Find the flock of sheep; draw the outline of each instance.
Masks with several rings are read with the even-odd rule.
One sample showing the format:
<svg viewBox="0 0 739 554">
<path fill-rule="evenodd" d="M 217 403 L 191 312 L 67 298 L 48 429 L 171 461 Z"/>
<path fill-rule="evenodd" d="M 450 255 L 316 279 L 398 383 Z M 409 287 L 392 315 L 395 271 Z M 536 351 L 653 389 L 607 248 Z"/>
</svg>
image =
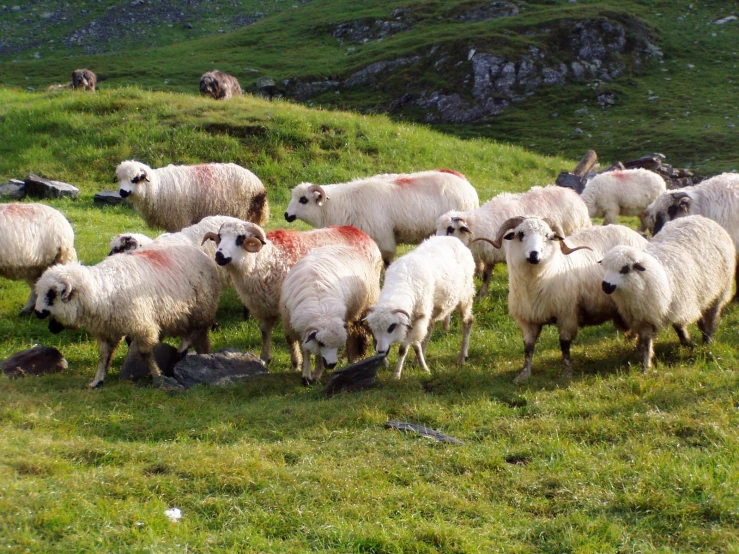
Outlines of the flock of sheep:
<svg viewBox="0 0 739 554">
<path fill-rule="evenodd" d="M 509 281 L 508 311 L 523 332 L 524 364 L 516 383 L 529 379 L 536 341 L 544 324 L 558 326 L 564 377 L 573 375 L 570 347 L 580 327 L 612 320 L 617 328 L 637 338 L 644 371 L 651 366 L 655 333 L 672 324 L 682 344 L 691 344 L 686 325 L 697 322 L 705 342 L 715 333 L 721 310 L 731 298 L 739 236 L 739 174 L 722 174 L 693 187 L 667 192 L 663 179 L 648 170 L 618 170 L 600 174 L 589 182 L 582 195 L 556 186 L 536 187 L 519 194 L 501 193 L 480 207 L 476 191 L 461 173 L 442 169 L 410 174 L 383 174 L 334 185 L 298 184 L 284 215 L 288 222 L 300 219 L 316 228 L 310 231 L 263 230 L 269 214 L 266 190 L 257 176 L 236 164 L 207 164 L 153 169 L 138 161 L 123 161 L 116 170 L 120 195 L 129 199 L 148 225 L 168 231 L 154 239 L 140 234 L 120 234 L 111 240 L 111 255 L 95 266 L 77 264 L 72 227 L 60 212 L 40 204 L 0 204 L 0 277 L 27 281 L 33 290 L 23 311 L 50 318 L 49 331 L 83 327 L 99 342 L 99 364 L 90 388 L 102 385 L 116 347 L 124 337 L 147 365 L 155 383 L 167 384 L 151 352 L 163 337 L 179 337 L 182 357 L 191 346 L 199 353 L 208 352 L 221 288 L 233 286 L 248 312 L 258 321 L 262 336 L 261 360 L 270 362 L 272 329 L 281 319 L 294 370 L 301 368 L 306 385 L 337 365 L 342 347 L 349 363 L 364 356 L 373 337 L 377 353 L 387 355 L 395 342 L 400 344 L 394 376 L 399 379 L 409 346 L 426 373 L 425 349 L 437 321 L 447 330 L 453 311 L 461 315 L 462 341 L 457 363 L 467 360 L 473 320 L 474 273 L 483 276 L 479 296 L 485 295 L 494 265 L 507 263 Z M 638 215 L 653 239 L 615 223 L 620 214 Z M 394 261 L 399 243 L 419 245 Z M 592 227 L 590 217 L 605 217 L 605 226 Z"/>
</svg>

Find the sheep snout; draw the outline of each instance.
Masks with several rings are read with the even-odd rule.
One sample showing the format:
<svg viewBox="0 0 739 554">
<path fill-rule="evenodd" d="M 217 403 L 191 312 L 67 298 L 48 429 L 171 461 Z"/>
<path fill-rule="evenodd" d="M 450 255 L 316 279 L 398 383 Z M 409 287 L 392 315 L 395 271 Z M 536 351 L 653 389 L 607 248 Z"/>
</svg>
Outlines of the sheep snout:
<svg viewBox="0 0 739 554">
<path fill-rule="evenodd" d="M 215 255 L 215 259 L 216 263 L 220 266 L 224 266 L 231 262 L 232 258 L 224 256 L 222 252 L 218 251 Z"/>
<path fill-rule="evenodd" d="M 124 189 L 120 189 L 119 191 L 119 195 L 123 198 L 127 198 L 130 194 L 130 192 Z"/>
<path fill-rule="evenodd" d="M 43 309 L 45 310 L 37 311 L 39 310 L 34 310 L 35 315 L 40 319 L 44 319 L 48 317 L 50 315 L 50 311 Z"/>
<path fill-rule="evenodd" d="M 604 293 L 609 295 L 611 294 L 616 290 L 617 286 L 608 282 L 604 280 L 603 282 L 602 280 L 602 289 Z"/>
<path fill-rule="evenodd" d="M 291 215 L 287 213 L 289 212 L 285 212 L 284 216 L 287 222 L 292 222 L 296 220 L 296 215 Z"/>
<path fill-rule="evenodd" d="M 52 318 L 49 323 L 49 331 L 53 334 L 57 334 L 64 330 L 64 326 L 61 324 L 56 320 Z"/>
<path fill-rule="evenodd" d="M 539 256 L 539 252 L 537 251 L 533 251 L 531 252 L 530 252 L 526 259 L 527 259 L 527 262 L 531 264 L 536 265 L 541 261 Z"/>
</svg>

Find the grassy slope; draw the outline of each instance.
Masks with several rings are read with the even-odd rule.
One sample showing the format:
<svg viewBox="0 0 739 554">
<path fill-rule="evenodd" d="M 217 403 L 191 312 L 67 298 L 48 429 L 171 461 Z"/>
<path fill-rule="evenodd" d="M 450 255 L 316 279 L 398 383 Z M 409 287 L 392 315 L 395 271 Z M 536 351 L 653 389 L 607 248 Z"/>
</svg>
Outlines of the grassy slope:
<svg viewBox="0 0 739 554">
<path fill-rule="evenodd" d="M 736 127 L 739 119 L 735 104 L 739 35 L 736 21 L 719 27 L 712 22 L 731 13 L 727 3 L 674 0 L 581 0 L 574 5 L 565 0 L 529 1 L 518 17 L 495 19 L 474 24 L 453 22 L 452 16 L 480 2 L 460 3 L 452 0 L 410 1 L 404 4 L 416 22 L 411 30 L 366 45 L 342 44 L 329 34 L 335 24 L 365 18 L 387 19 L 398 3 L 382 0 L 373 3 L 338 0 L 315 0 L 307 4 L 246 2 L 238 9 L 244 14 L 259 9 L 267 15 L 262 21 L 236 31 L 169 45 L 188 34 L 181 29 L 157 28 L 147 47 L 121 55 L 117 53 L 83 57 L 65 50 L 45 51 L 41 60 L 30 59 L 35 50 L 0 60 L 0 84 L 45 88 L 49 83 L 67 80 L 71 69 L 84 65 L 94 68 L 104 79 L 103 87 L 133 84 L 154 89 L 197 92 L 197 76 L 214 65 L 239 77 L 245 86 L 254 86 L 258 77 L 269 76 L 279 80 L 292 76 L 315 77 L 346 76 L 372 62 L 426 51 L 434 44 L 462 53 L 472 46 L 504 54 L 525 51 L 530 44 L 539 44 L 547 35 L 527 35 L 527 30 L 543 28 L 558 20 L 631 14 L 642 20 L 665 53 L 664 62 L 651 61 L 636 74 L 626 76 L 609 86 L 616 95 L 616 107 L 602 112 L 597 106 L 593 91 L 584 86 L 545 89 L 484 126 L 447 126 L 444 130 L 462 136 L 486 136 L 519 144 L 545 154 L 556 153 L 576 158 L 589 148 L 595 148 L 604 160 L 628 159 L 655 150 L 664 152 L 672 163 L 711 174 L 739 168 Z M 390 78 L 381 90 L 358 89 L 326 94 L 313 103 L 369 111 L 385 106 L 405 80 L 417 80 L 430 88 L 441 87 L 458 76 L 401 74 L 399 80 Z M 202 26 L 203 35 L 219 26 L 206 18 Z M 21 15 L 5 12 L 0 17 L 11 22 Z M 222 13 L 234 13 L 235 7 L 221 3 Z M 62 33 L 51 28 L 47 37 L 62 37 Z M 589 114 L 582 116 L 574 113 L 585 106 Z M 51 0 L 41 0 L 38 5 L 52 4 Z M 575 127 L 583 130 L 582 136 L 574 133 Z M 649 103 L 649 96 L 660 97 Z M 256 68 L 259 74 L 245 69 Z"/>
<path fill-rule="evenodd" d="M 454 367 L 460 334 L 456 318 L 448 335 L 438 330 L 429 345 L 430 378 L 409 364 L 400 383 L 382 370 L 377 389 L 324 401 L 317 390 L 300 387 L 298 375 L 288 372 L 288 355 L 278 334 L 272 376 L 226 389 L 197 388 L 177 397 L 117 381 L 123 347 L 103 390 L 86 391 L 98 354 L 85 331 L 50 335 L 42 321 L 16 317 L 27 292 L 24 285 L 0 280 L 0 358 L 37 342 L 59 347 L 71 364 L 67 374 L 11 382 L 0 376 L 0 551 L 64 552 L 120 551 L 341 552 L 610 552 L 735 551 L 739 543 L 736 345 L 737 308 L 730 307 L 712 348 L 682 349 L 668 332 L 658 340 L 656 370 L 645 377 L 631 367 L 634 349 L 607 326 L 582 331 L 572 352 L 578 372 L 572 384 L 560 383 L 557 338 L 552 328 L 542 333 L 531 384 L 521 389 L 510 384 L 522 357 L 520 334 L 506 313 L 507 273 L 499 267 L 488 298 L 476 306 L 469 365 Z M 91 264 L 104 256 L 110 234 L 145 228 L 135 213 L 122 208 L 98 210 L 90 205 L 93 192 L 111 187 L 112 167 L 123 158 L 134 157 L 155 163 L 233 160 L 252 168 L 268 184 L 276 227 L 290 187 L 302 179 L 326 182 L 372 172 L 446 166 L 466 172 L 484 200 L 501 190 L 522 190 L 535 183 L 545 183 L 573 161 L 540 157 L 513 147 L 482 141 L 461 141 L 415 126 L 398 126 L 383 118 L 322 111 L 244 98 L 223 105 L 183 95 L 123 90 L 98 94 L 30 94 L 0 90 L 0 178 L 19 177 L 32 170 L 81 185 L 83 193 L 78 202 L 54 201 L 76 227 L 81 260 Z M 243 322 L 233 292 L 222 300 L 221 326 L 212 336 L 215 347 L 258 348 L 256 322 Z M 465 440 L 467 445 L 452 447 L 382 429 L 387 418 L 421 422 Z M 183 521 L 170 524 L 162 512 L 173 505 L 183 509 Z M 216 121 L 246 138 L 204 132 Z"/>
</svg>

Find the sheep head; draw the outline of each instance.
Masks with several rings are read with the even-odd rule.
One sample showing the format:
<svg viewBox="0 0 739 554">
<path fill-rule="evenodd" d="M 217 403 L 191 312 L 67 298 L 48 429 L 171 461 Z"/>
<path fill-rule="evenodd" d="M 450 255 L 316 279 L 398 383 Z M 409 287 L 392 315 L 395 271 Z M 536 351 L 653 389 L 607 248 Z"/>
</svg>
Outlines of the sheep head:
<svg viewBox="0 0 739 554">
<path fill-rule="evenodd" d="M 121 197 L 125 198 L 129 196 L 133 198 L 142 198 L 146 196 L 147 188 L 147 183 L 151 183 L 153 172 L 151 168 L 145 164 L 133 160 L 129 160 L 121 163 L 116 169 L 116 176 L 119 183 L 119 193 Z"/>
<path fill-rule="evenodd" d="M 37 295 L 37 299 L 34 309 L 37 316 L 42 319 L 51 316 L 49 327 L 50 331 L 56 334 L 66 327 L 73 328 L 79 327 L 78 316 L 78 305 L 76 301 L 78 294 L 78 288 L 74 276 L 69 273 L 69 266 L 53 266 L 46 271 L 35 285 L 35 291 Z"/>
<path fill-rule="evenodd" d="M 304 331 L 302 339 L 303 347 L 310 352 L 317 356 L 321 356 L 325 367 L 332 370 L 336 365 L 338 361 L 338 352 L 341 347 L 345 345 L 347 338 L 347 334 L 345 322 L 340 318 L 336 318 L 322 319 Z"/>
<path fill-rule="evenodd" d="M 461 240 L 465 245 L 469 246 L 470 240 L 472 233 L 466 218 L 466 212 L 450 211 L 437 219 L 436 224 L 436 236 L 454 236 Z"/>
<path fill-rule="evenodd" d="M 667 222 L 682 217 L 689 215 L 693 200 L 691 196 L 686 192 L 682 191 L 678 191 L 663 194 L 651 205 L 647 208 L 652 210 L 654 217 L 653 235 L 657 234 Z"/>
<path fill-rule="evenodd" d="M 376 340 L 376 347 L 377 353 L 387 355 L 392 344 L 404 342 L 408 333 L 419 320 L 427 317 L 423 314 L 416 314 L 412 315 L 405 310 L 388 306 L 377 306 L 369 309 L 369 313 L 365 319 L 369 326 Z"/>
<path fill-rule="evenodd" d="M 241 221 L 224 223 L 219 230 L 218 234 L 208 233 L 203 237 L 203 244 L 208 240 L 214 240 L 218 246 L 215 256 L 215 260 L 218 265 L 225 266 L 233 261 L 239 262 L 248 254 L 258 254 L 267 242 L 266 235 L 263 229 L 254 223 Z"/>
<path fill-rule="evenodd" d="M 302 183 L 293 188 L 291 200 L 285 212 L 285 218 L 289 223 L 299 219 L 316 227 L 322 227 L 322 208 L 329 199 L 325 189 L 321 186 L 308 183 Z"/>
</svg>

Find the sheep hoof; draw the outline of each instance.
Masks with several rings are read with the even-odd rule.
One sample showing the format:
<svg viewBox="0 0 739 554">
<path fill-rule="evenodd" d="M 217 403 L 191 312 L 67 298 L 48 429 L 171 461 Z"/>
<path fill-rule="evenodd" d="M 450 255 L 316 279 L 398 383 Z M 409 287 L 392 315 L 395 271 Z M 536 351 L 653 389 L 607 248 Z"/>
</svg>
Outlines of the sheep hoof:
<svg viewBox="0 0 739 554">
<path fill-rule="evenodd" d="M 314 382 L 314 380 L 306 377 L 303 377 L 302 380 L 302 384 L 307 387 L 312 385 Z"/>
<path fill-rule="evenodd" d="M 153 386 L 162 390 L 166 392 L 181 392 L 185 390 L 183 386 L 177 381 L 173 378 L 161 374 L 153 378 L 152 381 Z"/>
<path fill-rule="evenodd" d="M 98 380 L 100 381 L 95 381 L 91 382 L 88 386 L 89 389 L 94 389 L 99 388 L 103 385 L 104 381 L 105 380 Z"/>
<path fill-rule="evenodd" d="M 32 314 L 33 310 L 33 308 L 24 308 L 19 312 L 19 316 L 27 316 Z"/>
<path fill-rule="evenodd" d="M 531 373 L 527 371 L 522 371 L 515 379 L 514 377 L 513 384 L 518 385 L 524 384 L 525 383 L 530 379 L 531 375 Z"/>
</svg>

